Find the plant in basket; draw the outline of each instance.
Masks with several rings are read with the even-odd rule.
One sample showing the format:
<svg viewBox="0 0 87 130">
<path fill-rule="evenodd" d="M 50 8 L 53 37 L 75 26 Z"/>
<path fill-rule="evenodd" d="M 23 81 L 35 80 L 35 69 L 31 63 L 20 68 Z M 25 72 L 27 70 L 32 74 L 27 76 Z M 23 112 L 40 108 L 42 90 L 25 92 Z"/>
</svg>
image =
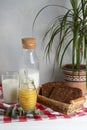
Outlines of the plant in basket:
<svg viewBox="0 0 87 130">
<path fill-rule="evenodd" d="M 48 27 L 45 33 L 43 40 L 49 39 L 47 43 L 46 44 L 45 52 L 46 56 L 50 59 L 51 58 L 50 56 L 53 46 L 57 46 L 55 48 L 54 68 L 57 62 L 57 64 L 62 68 L 64 75 L 65 83 L 67 86 L 78 87 L 82 89 L 84 95 L 86 93 L 87 79 L 87 0 L 69 0 L 71 7 L 71 8 L 64 7 L 63 5 L 47 5 L 41 8 L 37 14 L 34 20 L 33 24 L 33 28 L 34 28 L 36 20 L 39 15 L 45 8 L 52 7 L 52 6 L 56 7 L 61 8 L 65 11 L 63 15 L 59 15 L 54 18 L 51 23 Z M 68 64 L 63 65 L 63 60 L 64 62 L 65 55 L 68 49 L 72 49 L 70 50 L 71 54 L 71 62 Z M 58 39 L 57 42 L 58 43 L 54 42 L 55 38 Z"/>
</svg>

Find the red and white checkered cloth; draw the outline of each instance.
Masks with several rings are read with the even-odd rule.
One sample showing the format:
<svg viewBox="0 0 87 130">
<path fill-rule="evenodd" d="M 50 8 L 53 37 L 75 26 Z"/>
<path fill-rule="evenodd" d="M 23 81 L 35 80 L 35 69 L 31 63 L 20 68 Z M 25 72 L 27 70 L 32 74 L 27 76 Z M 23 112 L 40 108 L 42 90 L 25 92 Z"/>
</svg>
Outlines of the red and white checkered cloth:
<svg viewBox="0 0 87 130">
<path fill-rule="evenodd" d="M 27 117 L 25 116 L 20 116 L 16 119 L 14 119 L 5 115 L 5 110 L 4 109 L 0 109 L 0 123 L 4 123 L 19 122 L 23 122 L 28 121 L 26 122 L 31 121 L 36 121 L 47 120 L 62 119 L 75 118 L 83 116 L 87 116 L 87 107 L 83 107 L 82 110 L 78 111 L 74 114 L 71 116 L 65 115 L 61 113 L 53 111 L 53 110 L 49 108 L 44 106 L 41 104 L 37 103 L 36 108 L 43 112 L 45 114 L 41 115 L 36 115 Z M 5 107 L 3 106 L 8 107 L 12 107 L 12 105 L 9 105 L 2 102 L 0 102 L 0 107 Z M 4 114 L 1 114 L 2 113 Z"/>
<path fill-rule="evenodd" d="M 73 115 L 71 116 L 65 115 L 61 113 L 56 112 L 51 109 L 46 107 L 41 104 L 37 103 L 36 107 L 41 110 L 44 114 L 42 115 L 37 115 L 28 117 L 24 116 L 20 116 L 16 119 L 14 119 L 5 115 L 4 111 L 3 109 L 3 113 L 4 114 L 0 115 L 0 123 L 4 123 L 19 122 L 23 122 L 28 121 L 26 122 L 31 121 L 36 121 L 47 120 L 62 119 L 66 119 L 75 118 L 83 116 L 87 116 L 87 108 L 85 107 L 81 110 L 77 112 Z"/>
</svg>

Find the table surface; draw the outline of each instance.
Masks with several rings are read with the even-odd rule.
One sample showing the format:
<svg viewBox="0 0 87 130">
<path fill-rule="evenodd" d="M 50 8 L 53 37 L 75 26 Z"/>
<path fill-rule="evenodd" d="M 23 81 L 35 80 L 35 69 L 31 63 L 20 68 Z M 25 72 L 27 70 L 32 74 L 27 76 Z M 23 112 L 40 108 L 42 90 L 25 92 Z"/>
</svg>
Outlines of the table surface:
<svg viewBox="0 0 87 130">
<path fill-rule="evenodd" d="M 59 130 L 57 129 L 62 130 L 66 130 L 64 129 L 73 130 L 82 130 L 80 129 L 84 130 L 87 129 L 87 116 L 83 116 L 85 117 L 80 117 L 77 119 L 78 118 L 74 119 L 62 119 L 43 121 L 38 121 L 34 122 L 36 121 L 28 122 L 22 122 L 12 123 L 0 124 L 0 130 L 21 130 L 19 129 L 24 130 L 38 130 L 36 129 L 41 130 L 41 129 L 43 130 L 47 129 L 52 130 Z"/>
</svg>

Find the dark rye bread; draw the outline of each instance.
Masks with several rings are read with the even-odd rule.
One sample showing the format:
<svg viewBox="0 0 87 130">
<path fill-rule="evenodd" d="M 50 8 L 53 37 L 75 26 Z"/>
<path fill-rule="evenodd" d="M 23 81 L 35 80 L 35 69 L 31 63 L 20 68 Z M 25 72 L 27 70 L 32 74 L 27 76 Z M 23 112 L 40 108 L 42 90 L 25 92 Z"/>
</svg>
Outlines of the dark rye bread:
<svg viewBox="0 0 87 130">
<path fill-rule="evenodd" d="M 80 97 L 82 97 L 82 91 L 78 88 L 71 87 L 67 86 L 58 86 L 60 87 L 56 86 L 51 93 L 49 97 L 49 98 L 53 99 L 57 101 L 60 101 L 66 103 L 70 103 L 72 99 L 73 100 L 76 99 Z"/>
<path fill-rule="evenodd" d="M 51 82 L 43 84 L 40 90 L 40 95 L 44 96 L 51 99 L 55 99 L 54 100 L 62 102 L 67 103 L 69 104 L 71 100 L 73 100 L 77 98 L 82 97 L 82 92 L 79 88 L 75 88 L 67 86 L 66 85 L 65 87 L 63 82 Z"/>
<path fill-rule="evenodd" d="M 42 84 L 39 94 L 40 92 L 40 95 L 42 95 L 49 98 L 49 97 L 52 92 L 54 88 L 58 86 L 58 87 L 62 85 L 64 83 L 62 82 L 47 82 L 49 83 Z"/>
</svg>

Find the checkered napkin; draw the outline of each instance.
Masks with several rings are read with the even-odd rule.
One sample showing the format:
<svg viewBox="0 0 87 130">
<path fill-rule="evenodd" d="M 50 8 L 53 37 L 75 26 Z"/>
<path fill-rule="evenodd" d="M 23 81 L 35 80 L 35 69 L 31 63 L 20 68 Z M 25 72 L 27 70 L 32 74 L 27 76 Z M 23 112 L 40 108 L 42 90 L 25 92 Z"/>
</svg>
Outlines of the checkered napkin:
<svg viewBox="0 0 87 130">
<path fill-rule="evenodd" d="M 83 107 L 82 110 L 78 111 L 72 115 L 71 116 L 69 115 L 65 115 L 61 113 L 53 111 L 53 110 L 39 103 L 36 104 L 36 109 L 38 109 L 44 114 L 40 115 L 41 114 L 36 115 L 32 116 L 34 115 L 24 116 L 18 116 L 17 119 L 14 119 L 10 117 L 6 116 L 5 111 L 7 111 L 3 108 L 9 107 L 13 107 L 13 105 L 9 105 L 4 103 L 5 102 L 0 102 L 0 123 L 6 123 L 19 122 L 23 122 L 28 121 L 26 122 L 31 121 L 35 121 L 48 120 L 65 119 L 75 118 L 83 116 L 87 116 L 87 107 Z M 0 95 L 1 97 L 3 96 L 1 95 Z"/>
</svg>

